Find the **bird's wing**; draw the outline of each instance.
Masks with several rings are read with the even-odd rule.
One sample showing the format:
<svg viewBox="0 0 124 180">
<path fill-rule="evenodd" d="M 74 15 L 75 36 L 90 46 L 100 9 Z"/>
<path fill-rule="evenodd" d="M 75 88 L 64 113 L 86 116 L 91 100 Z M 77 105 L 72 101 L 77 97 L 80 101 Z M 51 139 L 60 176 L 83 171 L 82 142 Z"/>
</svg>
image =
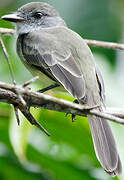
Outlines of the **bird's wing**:
<svg viewBox="0 0 124 180">
<path fill-rule="evenodd" d="M 80 70 L 74 58 L 71 54 L 70 52 L 67 56 L 68 57 L 63 57 L 63 56 L 58 53 L 60 52 L 55 52 L 51 55 L 52 63 L 53 64 L 48 64 L 47 58 L 44 58 L 46 63 L 49 65 L 51 71 L 58 81 L 63 85 L 66 90 L 70 92 L 73 96 L 79 99 L 82 99 L 85 95 L 85 82 L 83 76 L 83 75 Z"/>
<path fill-rule="evenodd" d="M 25 42 L 25 47 L 23 47 L 23 51 L 22 51 L 24 58 L 26 61 L 28 63 L 33 66 L 34 66 L 39 70 L 46 73 L 47 76 L 48 74 L 50 78 L 53 79 L 57 80 L 62 84 L 65 89 L 75 97 L 79 99 L 82 99 L 85 95 L 85 83 L 82 72 L 81 73 L 80 68 L 79 66 L 72 55 L 70 50 L 66 51 L 67 52 L 60 53 L 59 48 L 57 51 L 55 50 L 50 51 L 44 47 L 42 40 L 37 41 L 37 44 L 27 43 L 26 39 Z M 32 46 L 33 44 L 33 48 Z"/>
<path fill-rule="evenodd" d="M 101 99 L 104 104 L 105 101 L 105 88 L 103 79 L 101 74 L 98 68 L 96 68 L 96 74 L 97 80 L 99 87 L 99 92 Z"/>
</svg>

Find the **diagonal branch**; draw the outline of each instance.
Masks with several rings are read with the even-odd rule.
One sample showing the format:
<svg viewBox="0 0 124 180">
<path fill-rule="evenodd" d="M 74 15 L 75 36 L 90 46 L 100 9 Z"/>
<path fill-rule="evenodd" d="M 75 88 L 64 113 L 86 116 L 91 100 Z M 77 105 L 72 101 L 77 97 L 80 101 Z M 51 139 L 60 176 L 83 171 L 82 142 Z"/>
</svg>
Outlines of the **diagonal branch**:
<svg viewBox="0 0 124 180">
<path fill-rule="evenodd" d="M 112 113 L 108 108 L 108 110 L 101 112 L 91 107 L 86 106 L 74 103 L 71 102 L 66 100 L 60 99 L 44 94 L 36 92 L 33 92 L 31 89 L 23 87 L 24 86 L 18 85 L 13 85 L 1 82 L 0 83 L 0 102 L 5 102 L 11 104 L 18 104 L 19 109 L 25 114 L 24 112 L 28 111 L 27 110 L 22 104 L 19 99 L 17 93 L 16 95 L 17 89 L 21 92 L 22 96 L 24 99 L 27 105 L 28 106 L 37 107 L 52 110 L 60 112 L 64 112 L 66 113 L 73 114 L 81 116 L 85 116 L 88 114 L 94 115 L 105 118 L 106 119 L 120 124 L 124 124 L 124 120 L 122 119 L 123 118 L 124 118 L 124 110 L 122 111 L 116 109 L 116 112 L 112 111 Z M 122 118 L 121 118 L 118 117 L 122 117 Z"/>
</svg>

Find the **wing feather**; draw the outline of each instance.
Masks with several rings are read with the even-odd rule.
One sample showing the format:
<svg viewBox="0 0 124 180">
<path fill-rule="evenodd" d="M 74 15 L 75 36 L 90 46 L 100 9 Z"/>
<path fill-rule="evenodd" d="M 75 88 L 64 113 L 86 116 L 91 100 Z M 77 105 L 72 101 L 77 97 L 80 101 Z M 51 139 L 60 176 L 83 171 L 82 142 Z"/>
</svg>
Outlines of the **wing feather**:
<svg viewBox="0 0 124 180">
<path fill-rule="evenodd" d="M 25 39 L 25 47 L 23 47 L 23 55 L 27 63 L 36 68 L 43 73 L 45 72 L 46 76 L 47 74 L 50 76 L 48 77 L 55 80 L 57 79 L 59 83 L 61 83 L 64 88 L 75 97 L 79 99 L 82 99 L 85 95 L 85 82 L 83 76 L 83 75 L 78 64 L 72 55 L 70 50 L 67 51 L 62 54 L 59 51 L 59 49 L 57 52 L 53 50 L 53 51 L 48 50 L 43 47 L 43 41 L 41 45 L 40 40 L 39 40 L 37 44 L 33 45 L 33 49 L 31 43 L 28 43 L 27 45 L 27 41 Z M 42 53 L 40 50 L 42 48 Z M 43 51 L 43 48 L 44 49 L 46 50 Z"/>
<path fill-rule="evenodd" d="M 75 76 L 68 71 L 60 65 L 58 64 L 55 65 L 51 67 L 50 68 L 53 74 L 60 83 L 64 86 L 66 90 L 70 92 L 73 96 L 79 99 L 82 99 L 85 95 L 85 89 L 82 76 L 76 77 L 78 76 Z"/>
<path fill-rule="evenodd" d="M 99 92 L 101 99 L 104 104 L 105 101 L 105 88 L 103 79 L 101 74 L 98 68 L 96 68 L 96 74 L 97 80 L 99 87 Z"/>
</svg>

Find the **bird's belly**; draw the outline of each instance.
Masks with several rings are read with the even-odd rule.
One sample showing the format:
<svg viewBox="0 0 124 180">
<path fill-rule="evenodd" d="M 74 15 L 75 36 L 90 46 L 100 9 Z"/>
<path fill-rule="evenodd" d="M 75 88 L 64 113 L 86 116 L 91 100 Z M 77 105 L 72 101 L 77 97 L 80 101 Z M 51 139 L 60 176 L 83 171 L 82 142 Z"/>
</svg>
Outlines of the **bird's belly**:
<svg viewBox="0 0 124 180">
<path fill-rule="evenodd" d="M 29 70 L 33 76 L 38 76 L 39 77 L 39 81 L 41 82 L 44 87 L 47 87 L 51 85 L 56 84 L 56 82 L 51 79 L 43 73 L 40 71 L 30 67 L 30 69 L 28 65 L 28 67 Z M 56 91 L 67 92 L 61 84 L 60 85 L 60 86 L 53 89 L 51 90 Z"/>
<path fill-rule="evenodd" d="M 47 76 L 43 73 L 41 71 L 35 70 L 36 71 L 31 71 L 32 75 L 35 76 L 39 76 L 39 78 L 40 82 L 44 85 L 42 86 L 49 86 L 56 83 L 54 82 L 56 81 L 54 81 Z"/>
</svg>

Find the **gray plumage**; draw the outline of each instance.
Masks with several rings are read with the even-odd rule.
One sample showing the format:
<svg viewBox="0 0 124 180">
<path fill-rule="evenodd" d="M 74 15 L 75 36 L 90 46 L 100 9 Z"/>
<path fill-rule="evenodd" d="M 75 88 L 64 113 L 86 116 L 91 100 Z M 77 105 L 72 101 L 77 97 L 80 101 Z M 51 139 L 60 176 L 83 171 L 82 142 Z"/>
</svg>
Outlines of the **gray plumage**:
<svg viewBox="0 0 124 180">
<path fill-rule="evenodd" d="M 57 11 L 52 7 L 45 3 L 30 3 L 18 9 L 17 13 L 19 17 L 24 18 L 24 21 L 17 22 L 18 39 L 17 42 L 17 51 L 20 58 L 25 65 L 33 75 L 39 75 L 41 82 L 48 86 L 54 83 L 58 83 L 71 94 L 82 103 L 87 105 L 91 107 L 98 105 L 98 110 L 102 111 L 102 105 L 105 100 L 105 90 L 103 80 L 101 75 L 98 69 L 95 64 L 93 56 L 89 48 L 82 38 L 76 33 L 68 28 L 63 20 L 59 15 Z M 98 159 L 105 170 L 107 172 L 112 176 L 120 174 L 122 170 L 121 162 L 119 157 L 114 139 L 109 125 L 107 121 L 98 117 L 94 116 L 88 115 L 95 151 Z M 41 18 L 37 16 L 40 11 L 42 15 Z"/>
</svg>

